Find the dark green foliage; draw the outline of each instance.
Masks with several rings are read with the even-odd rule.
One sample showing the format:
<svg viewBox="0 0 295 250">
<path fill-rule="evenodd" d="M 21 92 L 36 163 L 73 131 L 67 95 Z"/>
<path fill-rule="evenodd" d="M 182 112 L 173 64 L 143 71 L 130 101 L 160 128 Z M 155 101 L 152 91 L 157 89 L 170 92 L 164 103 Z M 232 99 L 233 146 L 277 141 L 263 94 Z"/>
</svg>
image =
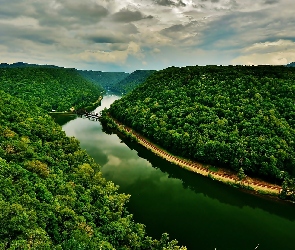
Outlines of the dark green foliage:
<svg viewBox="0 0 295 250">
<path fill-rule="evenodd" d="M 20 98 L 32 104 L 40 107 L 47 111 L 51 111 L 53 109 L 57 111 L 67 111 L 73 106 L 77 109 L 90 105 L 97 100 L 100 95 L 101 95 L 102 89 L 94 85 L 90 82 L 86 80 L 78 74 L 77 70 L 73 69 L 41 67 L 37 67 L 5 68 L 0 68 L 0 89 L 12 95 Z"/>
<path fill-rule="evenodd" d="M 165 249 L 180 249 L 174 241 L 169 242 L 165 233 L 160 240 L 153 240 L 145 235 L 144 225 L 135 223 L 132 217 L 128 212 L 125 205 L 128 201 L 129 195 L 117 193 L 118 187 L 103 178 L 99 167 L 87 153 L 80 148 L 79 143 L 75 138 L 69 138 L 44 110 L 13 97 L 0 90 L 0 229 L 0 249 L 79 249 L 83 250 L 110 249 Z"/>
<path fill-rule="evenodd" d="M 115 129 L 116 128 L 116 124 L 113 119 L 110 118 L 107 114 L 107 110 L 105 107 L 105 109 L 101 111 L 101 113 L 100 122 L 106 125 L 107 127 L 107 128 L 111 129 Z"/>
<path fill-rule="evenodd" d="M 280 198 L 285 199 L 289 199 L 295 201 L 295 178 L 290 178 L 287 174 L 284 178 L 282 185 L 282 190 L 280 194 Z"/>
<path fill-rule="evenodd" d="M 128 76 L 122 80 L 120 82 L 111 84 L 109 88 L 111 91 L 120 95 L 122 95 L 126 94 L 130 92 L 135 88 L 144 82 L 149 76 L 155 72 L 157 72 L 154 70 L 137 70 L 133 72 Z"/>
<path fill-rule="evenodd" d="M 287 63 L 286 67 L 295 67 L 295 62 L 292 62 L 288 64 Z"/>
<path fill-rule="evenodd" d="M 85 78 L 98 86 L 99 86 L 105 90 L 107 93 L 110 89 L 110 85 L 111 86 L 116 84 L 125 78 L 129 76 L 129 73 L 123 72 L 108 72 L 96 71 L 78 70 L 79 74 Z"/>
<path fill-rule="evenodd" d="M 109 117 L 107 113 L 107 109 L 105 107 L 105 109 L 101 111 L 101 115 L 100 120 L 101 123 L 106 126 L 107 129 L 112 130 L 117 128 L 123 136 L 132 142 L 137 142 L 138 140 L 136 136 L 135 137 L 132 133 L 125 131 L 127 130 L 123 128 L 125 127 L 121 125 L 118 127 L 117 125 L 113 119 L 114 118 Z"/>
<path fill-rule="evenodd" d="M 194 66 L 182 68 L 172 67 L 155 73 L 143 84 L 129 94 L 113 103 L 109 111 L 112 116 L 146 136 L 156 143 L 175 154 L 216 166 L 230 168 L 238 172 L 241 167 L 248 174 L 263 177 L 271 181 L 280 180 L 280 174 L 282 170 L 295 177 L 295 146 L 294 142 L 295 134 L 295 69 L 282 66 L 229 66 L 225 67 L 211 66 L 202 67 Z"/>
<path fill-rule="evenodd" d="M 239 169 L 239 170 L 237 175 L 240 181 L 245 179 L 246 177 L 246 176 L 242 167 Z"/>
</svg>

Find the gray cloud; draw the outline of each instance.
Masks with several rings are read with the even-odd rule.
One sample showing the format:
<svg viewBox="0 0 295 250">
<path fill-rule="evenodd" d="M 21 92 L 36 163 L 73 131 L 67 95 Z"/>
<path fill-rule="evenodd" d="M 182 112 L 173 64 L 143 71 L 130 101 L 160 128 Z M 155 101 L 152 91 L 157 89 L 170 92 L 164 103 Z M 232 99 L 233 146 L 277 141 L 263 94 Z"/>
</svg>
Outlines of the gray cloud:
<svg viewBox="0 0 295 250">
<path fill-rule="evenodd" d="M 58 0 L 54 1 L 35 1 L 31 0 L 23 1 L 17 0 L 6 2 L 1 4 L 4 0 L 0 1 L 1 5 L 0 12 L 0 19 L 10 19 L 24 17 L 28 17 L 36 19 L 40 25 L 45 26 L 66 26 L 87 24 L 91 24 L 99 22 L 103 18 L 109 14 L 108 10 L 104 7 L 98 4 L 91 2 L 85 3 L 87 2 L 81 3 L 75 0 L 71 1 L 67 0 L 63 1 Z"/>
<path fill-rule="evenodd" d="M 18 47 L 22 46 L 19 43 L 20 40 L 25 40 L 30 41 L 34 43 L 53 44 L 59 41 L 56 39 L 58 32 L 54 33 L 54 31 L 50 30 L 42 30 L 34 29 L 27 27 L 23 27 L 21 28 L 10 24 L 2 25 L 4 24 L 0 25 L 0 34 L 5 34 L 1 36 L 0 35 L 0 40 L 3 44 L 8 43 L 16 45 Z"/>
<path fill-rule="evenodd" d="M 240 0 L 193 0 L 193 7 L 202 11 L 216 11 L 223 12 L 229 10 L 238 10 L 240 5 L 244 3 Z M 238 2 L 240 1 L 241 3 L 239 4 Z M 244 0 L 246 1 L 248 0 Z"/>
<path fill-rule="evenodd" d="M 123 51 L 127 50 L 128 46 L 128 44 L 126 43 L 110 43 L 112 44 L 108 44 L 110 45 L 108 46 L 111 51 L 115 50 L 116 51 Z"/>
<path fill-rule="evenodd" d="M 132 39 L 132 35 L 133 36 L 139 33 L 138 29 L 137 28 L 134 24 L 130 23 L 116 23 L 116 25 L 115 26 L 110 24 L 108 25 L 109 29 L 110 30 L 105 30 L 102 23 L 96 30 L 90 30 L 85 32 L 81 32 L 77 35 L 77 39 L 82 39 L 86 40 L 91 43 L 104 44 L 121 44 L 120 46 L 118 45 L 112 47 L 114 48 L 117 46 L 117 48 L 121 48 L 117 50 L 122 50 L 123 46 L 125 48 Z"/>
<path fill-rule="evenodd" d="M 119 22 L 126 23 L 137 21 L 144 19 L 149 19 L 154 18 L 150 15 L 146 16 L 144 15 L 139 11 L 133 11 L 126 9 L 121 9 L 120 11 L 114 14 L 113 14 L 112 18 L 115 22 Z"/>
<path fill-rule="evenodd" d="M 277 3 L 280 1 L 278 0 L 265 0 L 264 3 L 267 4 L 271 4 L 269 5 Z"/>
<path fill-rule="evenodd" d="M 6 3 L 8 2 L 4 0 L 0 0 L 0 7 L 1 5 L 0 12 L 0 18 L 14 18 L 20 15 L 21 10 L 24 16 L 25 15 L 29 12 L 27 4 L 20 0 L 10 1 L 12 2 Z"/>
<path fill-rule="evenodd" d="M 35 12 L 32 16 L 37 19 L 42 26 L 57 26 L 66 27 L 78 25 L 83 25 L 88 24 L 90 25 L 98 22 L 109 14 L 108 10 L 102 6 L 94 3 L 83 3 L 67 1 L 62 1 L 64 2 L 59 2 L 55 5 L 46 4 L 42 2 L 37 2 L 33 4 L 35 8 Z"/>
<path fill-rule="evenodd" d="M 124 34 L 135 34 L 139 33 L 138 29 L 135 25 L 131 23 L 128 23 L 120 26 L 120 31 Z"/>
<path fill-rule="evenodd" d="M 170 0 L 154 0 L 155 3 L 162 6 L 180 6 L 184 7 L 187 5 L 181 0 L 174 1 Z"/>
<path fill-rule="evenodd" d="M 203 48 L 207 50 L 216 49 L 231 49 L 242 48 L 252 43 L 259 42 L 268 39 L 270 30 L 274 30 L 269 27 L 275 25 L 274 20 L 271 20 L 269 15 L 266 11 L 260 10 L 261 11 L 249 12 L 242 12 L 230 13 L 215 19 L 210 22 L 201 30 L 202 36 L 202 42 L 197 46 Z M 272 38 L 273 36 L 276 34 L 272 34 Z M 279 37 L 275 38 L 279 40 Z"/>
<path fill-rule="evenodd" d="M 85 2 L 76 4 L 71 2 L 67 2 L 69 3 L 63 5 L 63 7 L 60 11 L 59 14 L 78 19 L 82 21 L 84 20 L 88 20 L 94 22 L 96 22 L 100 20 L 108 15 L 108 10 L 102 6 L 92 2 L 88 3 Z"/>
<path fill-rule="evenodd" d="M 85 36 L 86 39 L 92 42 L 97 43 L 122 43 L 127 41 L 126 37 L 118 36 L 120 35 L 108 34 L 103 35 L 97 34 L 99 35 L 91 35 Z"/>
<path fill-rule="evenodd" d="M 218 3 L 220 1 L 218 0 L 200 0 L 203 2 L 207 2 Z"/>
<path fill-rule="evenodd" d="M 178 24 L 171 26 L 168 28 L 163 29 L 161 32 L 163 34 L 169 36 L 172 32 L 172 34 L 176 32 L 181 32 L 183 31 L 185 26 L 181 24 Z"/>
<path fill-rule="evenodd" d="M 4 62 L 23 61 L 52 64 L 81 68 L 88 67 L 98 70 L 102 68 L 129 70 L 139 68 L 159 68 L 171 65 L 190 64 L 226 64 L 237 58 L 253 62 L 254 56 L 248 57 L 248 53 L 257 54 L 263 58 L 262 62 L 266 61 L 268 57 L 263 54 L 276 55 L 294 53 L 295 34 L 294 30 L 295 22 L 294 11 L 290 6 L 294 5 L 294 0 L 263 0 L 259 1 L 247 0 L 132 0 L 125 1 L 115 0 L 52 0 L 48 1 L 36 0 L 0 0 L 0 61 Z M 284 60 L 275 59 L 276 62 L 292 59 L 286 56 Z M 280 45 L 276 45 L 278 41 L 282 41 Z"/>
<path fill-rule="evenodd" d="M 192 21 L 186 24 L 179 24 L 173 25 L 160 31 L 160 35 L 161 34 L 170 38 L 173 39 L 174 43 L 178 41 L 181 41 L 186 43 L 190 43 L 190 39 L 195 39 L 195 37 L 199 28 L 199 26 L 198 28 L 199 22 L 195 21 Z M 186 45 L 184 44 L 183 44 L 184 46 Z"/>
</svg>

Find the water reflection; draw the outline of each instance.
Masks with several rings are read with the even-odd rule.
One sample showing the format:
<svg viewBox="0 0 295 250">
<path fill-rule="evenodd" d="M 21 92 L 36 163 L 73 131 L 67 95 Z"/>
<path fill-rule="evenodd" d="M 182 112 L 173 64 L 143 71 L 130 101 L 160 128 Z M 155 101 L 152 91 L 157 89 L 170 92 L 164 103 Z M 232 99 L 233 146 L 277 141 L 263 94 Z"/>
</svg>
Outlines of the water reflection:
<svg viewBox="0 0 295 250">
<path fill-rule="evenodd" d="M 72 120 L 76 119 L 77 117 L 77 115 L 75 114 L 58 114 L 50 113 L 50 115 L 55 121 L 57 123 L 61 126 L 62 126 L 71 121 Z"/>
<path fill-rule="evenodd" d="M 270 197 L 261 195 L 262 196 L 254 195 L 245 190 L 237 189 L 227 186 L 220 182 L 211 180 L 203 176 L 195 174 L 170 163 L 147 150 L 142 146 L 128 141 L 123 138 L 122 139 L 128 147 L 137 151 L 139 157 L 147 159 L 151 163 L 153 167 L 158 168 L 163 172 L 168 174 L 168 178 L 175 178 L 181 180 L 182 184 L 185 189 L 189 188 L 196 193 L 200 193 L 217 200 L 222 203 L 224 203 L 242 208 L 242 207 L 247 206 L 254 208 L 259 208 L 286 218 L 292 221 L 295 221 L 295 214 L 293 213 L 295 205 L 278 199 L 276 200 Z M 215 191 L 222 188 L 223 192 L 217 192 Z M 271 202 L 272 206 L 269 206 L 269 202 Z M 290 212 L 286 213 L 286 208 Z"/>
<path fill-rule="evenodd" d="M 253 245 L 260 243 L 260 249 L 279 249 L 282 243 L 278 243 L 281 237 L 287 240 L 284 243 L 287 250 L 291 242 L 294 243 L 291 232 L 295 229 L 294 218 L 294 205 L 279 201 L 271 200 L 264 197 L 260 197 L 249 194 L 196 174 L 191 173 L 173 164 L 168 163 L 140 145 L 125 141 L 121 138 L 128 146 L 128 147 L 137 151 L 139 157 L 147 159 L 155 169 L 160 170 L 159 175 L 155 174 L 151 176 L 152 180 L 146 183 L 142 182 L 128 188 L 124 188 L 124 191 L 130 193 L 134 188 L 143 198 L 138 197 L 131 199 L 130 210 L 134 213 L 136 218 L 148 225 L 148 232 L 157 237 L 162 231 L 158 230 L 158 224 L 164 224 L 160 229 L 165 229 L 172 235 L 179 239 L 183 239 L 191 249 L 202 246 L 202 249 L 213 249 L 219 245 L 218 249 L 254 249 Z M 247 242 L 242 246 L 237 247 L 240 242 L 245 240 L 246 236 Z M 214 237 L 214 245 L 210 237 Z"/>
<path fill-rule="evenodd" d="M 139 145 L 126 141 L 116 135 L 104 133 L 99 122 L 95 122 L 79 118 L 62 126 L 68 135 L 77 137 L 84 149 L 101 165 L 104 177 L 121 186 L 119 191 L 132 194 L 128 207 L 136 220 L 145 224 L 149 235 L 159 237 L 162 232 L 168 232 L 172 238 L 176 238 L 190 249 L 239 249 L 254 249 L 259 242 L 259 249 L 293 249 L 295 241 L 292 233 L 295 229 L 293 204 L 289 204 L 258 197 L 248 194 L 201 176 L 187 171 L 165 161 Z M 108 105 L 117 98 L 103 98 L 102 105 Z"/>
</svg>

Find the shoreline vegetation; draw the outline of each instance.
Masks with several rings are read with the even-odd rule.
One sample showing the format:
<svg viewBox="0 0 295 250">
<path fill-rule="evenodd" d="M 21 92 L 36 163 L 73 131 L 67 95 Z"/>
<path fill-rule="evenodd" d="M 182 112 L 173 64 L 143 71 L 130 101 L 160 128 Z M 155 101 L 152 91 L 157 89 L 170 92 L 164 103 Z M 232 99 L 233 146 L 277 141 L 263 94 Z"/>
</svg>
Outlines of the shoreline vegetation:
<svg viewBox="0 0 295 250">
<path fill-rule="evenodd" d="M 99 104 L 100 106 L 101 101 L 103 98 L 103 96 L 99 96 L 99 99 L 98 97 L 97 101 L 94 102 L 90 105 L 84 108 L 85 110 L 89 111 L 95 109 Z"/>
<path fill-rule="evenodd" d="M 122 133 L 131 140 L 135 141 L 148 149 L 160 157 L 185 169 L 223 183 L 234 187 L 252 191 L 257 194 L 269 195 L 274 197 L 278 197 L 282 191 L 282 187 L 278 185 L 271 183 L 267 182 L 257 178 L 251 177 L 245 175 L 241 176 L 241 173 L 236 173 L 228 169 L 214 167 L 209 165 L 207 165 L 181 157 L 172 154 L 166 150 L 155 144 L 146 138 L 129 127 L 121 123 L 114 118 L 108 113 L 106 114 L 107 111 L 103 111 L 102 118 L 102 122 L 105 122 L 109 128 L 114 129 Z"/>
<path fill-rule="evenodd" d="M 90 110 L 95 109 L 99 104 L 100 106 L 101 101 L 103 98 L 103 96 L 99 96 L 99 98 L 94 102 L 90 105 L 85 107 L 84 109 L 89 111 Z M 75 107 L 71 107 L 70 110 L 71 111 L 63 111 L 59 112 L 53 111 L 47 112 L 50 114 L 61 114 L 72 115 L 76 114 L 76 110 Z"/>
</svg>

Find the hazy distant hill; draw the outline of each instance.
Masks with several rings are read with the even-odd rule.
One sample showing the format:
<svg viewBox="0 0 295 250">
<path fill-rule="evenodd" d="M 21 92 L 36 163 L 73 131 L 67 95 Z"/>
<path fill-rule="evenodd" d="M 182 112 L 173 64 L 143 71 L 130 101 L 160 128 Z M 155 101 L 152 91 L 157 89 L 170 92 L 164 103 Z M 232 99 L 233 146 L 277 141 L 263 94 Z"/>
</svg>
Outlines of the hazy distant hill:
<svg viewBox="0 0 295 250">
<path fill-rule="evenodd" d="M 129 73 L 123 72 L 106 72 L 98 71 L 78 70 L 81 76 L 95 84 L 102 87 L 105 91 L 108 91 L 110 86 L 116 84 L 125 78 L 129 76 Z"/>
<path fill-rule="evenodd" d="M 12 64 L 2 63 L 0 64 L 0 68 L 21 68 L 34 67 L 51 68 L 62 68 L 64 67 L 60 67 L 53 65 L 46 65 L 30 64 L 22 62 L 17 62 Z"/>
<path fill-rule="evenodd" d="M 136 87 L 144 82 L 149 76 L 155 72 L 157 71 L 155 70 L 136 70 L 129 75 L 118 83 L 115 83 L 110 86 L 110 90 L 116 93 L 121 94 L 125 94 L 131 91 Z"/>
</svg>

